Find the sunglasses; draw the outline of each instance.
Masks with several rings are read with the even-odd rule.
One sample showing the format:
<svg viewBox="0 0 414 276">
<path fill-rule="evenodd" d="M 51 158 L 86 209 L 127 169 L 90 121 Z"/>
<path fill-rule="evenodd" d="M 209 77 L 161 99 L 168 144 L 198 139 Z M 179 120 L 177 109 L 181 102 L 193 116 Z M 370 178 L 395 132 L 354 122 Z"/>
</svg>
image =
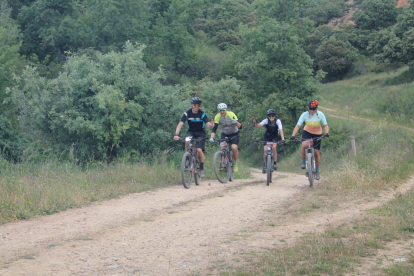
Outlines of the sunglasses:
<svg viewBox="0 0 414 276">
<path fill-rule="evenodd" d="M 218 110 L 221 112 L 225 112 L 227 110 L 223 109 L 225 110 Z"/>
<path fill-rule="evenodd" d="M 276 117 L 276 115 L 275 114 L 272 114 L 268 115 L 268 117 Z"/>
<path fill-rule="evenodd" d="M 196 107 L 200 107 L 200 104 L 192 104 Z"/>
<path fill-rule="evenodd" d="M 309 108 L 309 110 L 316 110 L 316 108 Z"/>
</svg>

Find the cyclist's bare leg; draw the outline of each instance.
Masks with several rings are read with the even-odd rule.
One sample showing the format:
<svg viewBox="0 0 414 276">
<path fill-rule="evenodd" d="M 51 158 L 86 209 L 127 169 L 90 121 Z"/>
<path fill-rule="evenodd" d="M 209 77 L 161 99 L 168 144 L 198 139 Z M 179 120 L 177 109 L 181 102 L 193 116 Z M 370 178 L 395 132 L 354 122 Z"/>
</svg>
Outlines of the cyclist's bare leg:
<svg viewBox="0 0 414 276">
<path fill-rule="evenodd" d="M 197 150 L 199 158 L 200 163 L 204 163 L 205 157 L 202 149 L 201 148 L 197 148 Z"/>
<path fill-rule="evenodd" d="M 274 158 L 273 156 L 273 161 L 276 162 L 277 160 L 277 151 L 276 150 L 277 144 L 273 144 L 272 146 L 273 154 Z"/>
<path fill-rule="evenodd" d="M 267 146 L 264 146 L 264 150 L 263 161 L 266 162 L 267 148 Z"/>
<path fill-rule="evenodd" d="M 236 162 L 238 158 L 238 145 L 234 144 L 232 144 L 231 147 L 233 155 L 233 160 Z"/>
<path fill-rule="evenodd" d="M 318 168 L 320 164 L 320 150 L 316 150 L 315 148 L 315 166 Z"/>
<path fill-rule="evenodd" d="M 308 146 L 306 142 L 302 142 L 301 154 L 302 158 L 303 159 L 307 158 L 305 156 L 305 150 Z"/>
</svg>

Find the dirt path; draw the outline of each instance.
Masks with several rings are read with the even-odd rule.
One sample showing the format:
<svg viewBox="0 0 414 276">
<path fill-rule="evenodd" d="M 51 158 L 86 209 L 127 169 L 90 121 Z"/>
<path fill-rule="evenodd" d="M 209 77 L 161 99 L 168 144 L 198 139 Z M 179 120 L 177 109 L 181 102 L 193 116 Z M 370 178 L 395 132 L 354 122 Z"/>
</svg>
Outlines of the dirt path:
<svg viewBox="0 0 414 276">
<path fill-rule="evenodd" d="M 304 233 L 323 231 L 329 225 L 360 217 L 369 209 L 393 197 L 398 191 L 390 191 L 376 201 L 363 204 L 348 204 L 340 211 L 332 213 L 320 213 L 316 212 L 301 218 L 287 216 L 281 206 L 287 201 L 300 200 L 301 194 L 312 192 L 304 175 L 276 172 L 276 180 L 269 186 L 265 186 L 265 176 L 257 170 L 253 170 L 253 179 L 236 181 L 228 184 L 221 184 L 216 181 L 203 181 L 200 186 L 184 189 L 181 185 L 144 193 L 135 194 L 122 198 L 94 204 L 85 208 L 74 209 L 28 221 L 20 221 L 0 226 L 0 275 L 180 275 L 218 275 L 221 267 L 228 265 L 239 265 L 243 255 L 253 253 L 257 257 L 274 246 L 293 242 Z M 413 186 L 413 180 L 400 189 L 407 189 Z M 323 185 L 323 181 L 318 181 L 316 185 Z"/>
</svg>

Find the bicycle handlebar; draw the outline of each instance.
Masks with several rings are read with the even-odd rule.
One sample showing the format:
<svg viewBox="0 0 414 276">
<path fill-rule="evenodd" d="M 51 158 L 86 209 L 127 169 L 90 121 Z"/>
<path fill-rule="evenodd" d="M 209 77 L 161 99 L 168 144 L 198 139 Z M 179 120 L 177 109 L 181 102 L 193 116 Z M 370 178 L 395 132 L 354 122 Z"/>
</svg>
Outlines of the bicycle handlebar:
<svg viewBox="0 0 414 276">
<path fill-rule="evenodd" d="M 273 142 L 267 141 L 260 141 L 256 140 L 253 142 L 265 145 L 267 145 L 267 143 L 278 144 L 278 145 L 287 143 L 285 142 L 282 143 L 282 141 Z"/>
<path fill-rule="evenodd" d="M 216 141 L 217 143 L 220 142 L 227 141 L 227 142 L 232 140 L 238 136 L 234 136 L 232 137 L 226 137 L 223 139 L 215 139 L 213 138 L 215 143 Z"/>
<path fill-rule="evenodd" d="M 186 142 L 195 142 L 193 141 L 199 142 L 205 139 L 206 138 L 200 138 L 202 137 L 196 138 L 191 137 L 187 137 L 185 138 L 181 138 L 177 141 Z"/>
<path fill-rule="evenodd" d="M 301 142 L 311 140 L 312 140 L 316 141 L 321 140 L 326 138 L 323 136 L 319 137 L 317 137 L 308 139 L 300 138 L 295 138 L 297 139 L 291 141 L 295 142 Z"/>
</svg>

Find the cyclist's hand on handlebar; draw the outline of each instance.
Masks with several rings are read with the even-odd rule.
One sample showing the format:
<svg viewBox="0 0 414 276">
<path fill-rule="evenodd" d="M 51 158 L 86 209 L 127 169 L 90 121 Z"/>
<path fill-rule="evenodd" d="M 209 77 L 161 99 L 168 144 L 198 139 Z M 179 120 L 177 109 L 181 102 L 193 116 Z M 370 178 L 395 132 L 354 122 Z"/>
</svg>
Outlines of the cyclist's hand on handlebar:
<svg viewBox="0 0 414 276">
<path fill-rule="evenodd" d="M 329 133 L 326 133 L 324 136 L 324 138 L 329 138 Z"/>
<path fill-rule="evenodd" d="M 285 140 L 281 140 L 280 143 L 281 144 L 285 144 Z"/>
<path fill-rule="evenodd" d="M 214 142 L 215 142 L 214 138 L 210 138 L 209 141 L 213 143 Z"/>
<path fill-rule="evenodd" d="M 295 141 L 296 141 L 296 137 L 295 136 L 291 136 L 290 140 Z"/>
<path fill-rule="evenodd" d="M 174 140 L 178 141 L 179 139 L 180 141 L 180 137 L 177 135 L 175 135 L 174 138 Z"/>
<path fill-rule="evenodd" d="M 237 122 L 237 119 L 233 119 L 230 121 L 234 124 L 238 123 Z"/>
</svg>

